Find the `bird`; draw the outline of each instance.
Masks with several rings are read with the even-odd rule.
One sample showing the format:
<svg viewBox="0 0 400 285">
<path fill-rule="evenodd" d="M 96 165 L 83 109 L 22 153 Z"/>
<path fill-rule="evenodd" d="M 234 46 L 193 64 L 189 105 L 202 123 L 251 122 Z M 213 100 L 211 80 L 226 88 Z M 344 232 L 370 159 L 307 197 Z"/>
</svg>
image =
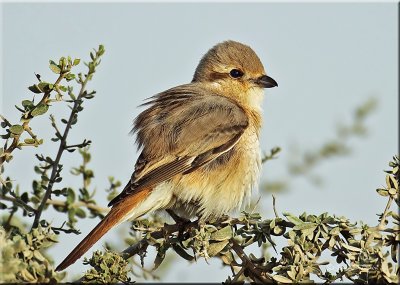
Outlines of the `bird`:
<svg viewBox="0 0 400 285">
<path fill-rule="evenodd" d="M 233 40 L 226 40 L 215 45 L 204 54 L 196 68 L 191 82 L 171 88 L 149 98 L 142 106 L 147 108 L 134 119 L 132 132 L 136 134 L 136 143 L 140 154 L 136 162 L 132 176 L 120 194 L 109 202 L 110 211 L 97 225 L 72 251 L 57 267 L 56 271 L 64 270 L 82 256 L 104 235 L 113 227 L 129 219 L 136 219 L 150 212 L 161 210 L 168 210 L 180 217 L 190 218 L 197 215 L 204 221 L 213 218 L 217 218 L 238 208 L 250 197 L 259 180 L 261 164 L 261 155 L 259 139 L 262 121 L 262 104 L 264 89 L 278 86 L 277 82 L 267 75 L 260 59 L 250 46 Z"/>
</svg>

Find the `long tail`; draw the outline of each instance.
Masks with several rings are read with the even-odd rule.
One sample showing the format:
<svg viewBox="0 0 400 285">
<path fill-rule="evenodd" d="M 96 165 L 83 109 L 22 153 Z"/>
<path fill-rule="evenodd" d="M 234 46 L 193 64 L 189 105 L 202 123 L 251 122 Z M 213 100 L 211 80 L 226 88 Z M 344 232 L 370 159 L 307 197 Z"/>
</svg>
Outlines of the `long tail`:
<svg viewBox="0 0 400 285">
<path fill-rule="evenodd" d="M 63 270 L 72 264 L 84 254 L 105 234 L 114 226 L 118 224 L 128 218 L 129 218 L 131 211 L 142 201 L 148 196 L 152 189 L 144 189 L 131 196 L 126 197 L 121 203 L 114 205 L 108 214 L 104 218 L 73 250 L 57 267 L 55 270 L 59 271 Z M 144 213 L 138 213 L 140 215 Z"/>
</svg>

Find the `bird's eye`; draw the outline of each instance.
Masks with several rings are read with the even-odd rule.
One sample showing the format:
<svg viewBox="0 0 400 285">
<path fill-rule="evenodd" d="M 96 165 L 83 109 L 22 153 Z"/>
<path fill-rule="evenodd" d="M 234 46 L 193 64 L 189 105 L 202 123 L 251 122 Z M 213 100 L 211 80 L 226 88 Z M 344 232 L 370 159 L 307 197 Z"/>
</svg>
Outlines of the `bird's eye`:
<svg viewBox="0 0 400 285">
<path fill-rule="evenodd" d="M 230 76 L 233 78 L 239 78 L 243 76 L 243 72 L 237 69 L 232 69 L 230 72 Z"/>
</svg>

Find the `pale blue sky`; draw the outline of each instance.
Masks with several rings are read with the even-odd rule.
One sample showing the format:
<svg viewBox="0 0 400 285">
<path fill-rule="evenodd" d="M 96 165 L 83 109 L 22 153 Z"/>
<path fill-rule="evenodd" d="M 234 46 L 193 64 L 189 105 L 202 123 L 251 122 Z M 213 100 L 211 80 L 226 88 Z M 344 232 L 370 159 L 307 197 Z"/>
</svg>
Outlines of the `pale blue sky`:
<svg viewBox="0 0 400 285">
<path fill-rule="evenodd" d="M 133 138 L 128 135 L 132 120 L 142 110 L 137 107 L 144 99 L 173 86 L 189 82 L 200 57 L 216 43 L 230 39 L 248 44 L 257 52 L 270 76 L 277 80 L 279 87 L 267 90 L 264 102 L 264 124 L 262 134 L 262 149 L 266 151 L 277 145 L 283 148 L 280 158 L 264 166 L 262 181 L 281 177 L 285 172 L 289 146 L 295 144 L 302 149 L 312 149 L 334 136 L 333 132 L 336 122 L 351 122 L 351 114 L 355 107 L 374 95 L 379 101 L 378 109 L 366 120 L 370 132 L 368 138 L 350 140 L 354 151 L 349 157 L 334 159 L 318 167 L 317 173 L 325 178 L 324 188 L 317 188 L 303 179 L 293 180 L 291 192 L 276 195 L 278 210 L 299 214 L 304 211 L 317 214 L 325 211 L 346 216 L 355 221 L 363 220 L 375 224 L 377 213 L 383 210 L 385 201 L 375 194 L 375 189 L 384 184 L 384 173 L 387 163 L 398 150 L 398 56 L 397 3 L 330 3 L 224 3 L 184 3 L 56 4 L 48 3 L 22 4 L 3 4 L 2 58 L 2 100 L 1 113 L 14 122 L 18 120 L 14 105 L 31 96 L 26 87 L 35 82 L 34 71 L 50 81 L 56 78 L 48 69 L 48 58 L 56 59 L 64 55 L 86 59 L 89 49 L 105 44 L 106 53 L 90 87 L 98 91 L 96 98 L 86 104 L 78 125 L 71 132 L 70 143 L 79 143 L 84 137 L 92 140 L 92 166 L 96 175 L 94 182 L 99 203 L 106 204 L 104 189 L 107 185 L 107 176 L 112 175 L 124 182 L 130 177 L 137 154 Z M 211 266 L 202 260 L 190 266 L 190 275 L 184 260 L 166 274 L 164 281 L 224 281 L 229 273 L 228 269 L 221 270 L 219 262 L 211 261 Z M 56 151 L 55 146 L 46 144 L 38 149 L 31 149 L 15 153 L 15 158 L 5 171 L 23 187 L 29 187 L 33 177 L 34 154 L 38 152 L 53 156 Z M 57 264 L 83 236 L 60 237 L 60 243 L 55 251 Z M 33 121 L 32 126 L 38 135 L 48 139 L 53 134 L 46 115 Z M 262 200 L 263 217 L 271 217 L 271 197 L 265 194 Z M 77 163 L 77 155 L 66 154 L 63 160 L 66 170 Z M 87 233 L 98 221 L 91 220 L 80 224 L 83 234 Z M 79 181 L 67 176 L 62 185 L 79 185 Z M 110 233 L 92 249 L 101 248 L 105 240 L 115 238 L 116 234 Z M 59 105 L 52 110 L 59 119 L 65 113 Z M 76 273 L 83 270 L 80 261 L 69 270 Z"/>
</svg>

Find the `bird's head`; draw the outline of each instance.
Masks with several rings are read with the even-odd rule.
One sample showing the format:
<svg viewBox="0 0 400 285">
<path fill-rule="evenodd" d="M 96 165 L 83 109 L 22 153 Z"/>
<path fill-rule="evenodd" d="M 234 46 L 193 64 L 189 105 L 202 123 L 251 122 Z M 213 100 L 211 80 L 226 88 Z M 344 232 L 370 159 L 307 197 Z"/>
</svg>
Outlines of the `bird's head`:
<svg viewBox="0 0 400 285">
<path fill-rule="evenodd" d="M 204 55 L 196 69 L 193 79 L 193 82 L 206 82 L 218 84 L 223 90 L 237 89 L 242 92 L 246 92 L 251 89 L 260 89 L 278 86 L 277 82 L 266 74 L 264 67 L 256 53 L 248 46 L 238 42 L 232 41 L 225 41 L 216 45 L 212 48 Z"/>
</svg>

